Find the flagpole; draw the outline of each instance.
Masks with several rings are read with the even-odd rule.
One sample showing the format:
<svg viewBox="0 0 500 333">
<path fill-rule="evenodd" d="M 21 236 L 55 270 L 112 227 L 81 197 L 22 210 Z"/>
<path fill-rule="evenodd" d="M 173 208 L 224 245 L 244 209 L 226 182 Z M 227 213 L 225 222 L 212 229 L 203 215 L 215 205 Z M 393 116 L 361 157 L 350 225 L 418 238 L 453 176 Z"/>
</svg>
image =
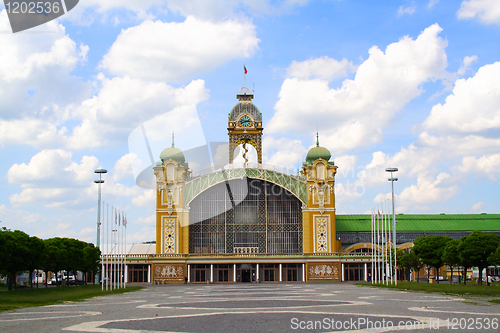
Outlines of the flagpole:
<svg viewBox="0 0 500 333">
<path fill-rule="evenodd" d="M 372 249 L 371 258 L 371 282 L 373 285 L 374 281 L 374 217 L 373 210 L 372 208 L 371 221 L 371 245 Z"/>
<path fill-rule="evenodd" d="M 127 256 L 126 250 L 126 248 L 125 251 L 125 257 L 124 255 L 125 267 L 124 284 L 125 289 L 126 287 L 128 274 L 127 273 L 126 254 Z M 125 248 L 127 247 L 126 242 L 126 235 L 127 219 L 125 214 L 125 218 L 124 233 L 125 234 L 124 236 Z"/>
<path fill-rule="evenodd" d="M 101 209 L 102 213 L 101 222 L 101 226 L 100 226 L 103 231 L 100 236 L 101 237 L 99 249 L 101 252 L 101 273 L 100 275 L 101 281 L 97 281 L 101 284 L 101 290 L 105 289 L 104 288 L 104 283 L 103 285 L 104 277 L 104 259 L 103 252 L 104 246 L 104 230 L 103 226 L 104 222 L 104 210 L 105 204 L 103 200 Z"/>
</svg>

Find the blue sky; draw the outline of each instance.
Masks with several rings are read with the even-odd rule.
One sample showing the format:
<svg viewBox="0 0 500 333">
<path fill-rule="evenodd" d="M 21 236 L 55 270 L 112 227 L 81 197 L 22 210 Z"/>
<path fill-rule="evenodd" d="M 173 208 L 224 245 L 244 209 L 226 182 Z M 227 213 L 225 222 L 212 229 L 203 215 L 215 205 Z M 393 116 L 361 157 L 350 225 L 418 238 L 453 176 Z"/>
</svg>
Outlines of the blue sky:
<svg viewBox="0 0 500 333">
<path fill-rule="evenodd" d="M 243 63 L 248 70 L 246 85 L 255 91 L 254 102 L 264 116 L 264 163 L 297 170 L 315 141 L 315 132 L 319 131 L 321 145 L 329 149 L 339 170 L 336 178 L 337 214 L 364 214 L 391 195 L 385 167 L 399 167 L 395 189 L 397 213 L 500 213 L 499 197 L 500 159 L 500 2 L 492 0 L 440 1 L 258 0 L 146 0 L 86 0 L 60 19 L 23 32 L 12 34 L 4 7 L 0 7 L 0 225 L 44 238 L 62 236 L 95 241 L 97 191 L 94 168 L 107 168 L 102 200 L 128 213 L 128 241 L 138 242 L 154 240 L 154 190 L 136 185 L 136 175 L 147 167 L 140 138 L 143 124 L 157 161 L 161 150 L 170 146 L 172 129 L 176 134 L 176 147 L 191 148 L 214 142 L 227 142 L 227 115 L 236 103 L 236 93 L 243 85 Z"/>
</svg>

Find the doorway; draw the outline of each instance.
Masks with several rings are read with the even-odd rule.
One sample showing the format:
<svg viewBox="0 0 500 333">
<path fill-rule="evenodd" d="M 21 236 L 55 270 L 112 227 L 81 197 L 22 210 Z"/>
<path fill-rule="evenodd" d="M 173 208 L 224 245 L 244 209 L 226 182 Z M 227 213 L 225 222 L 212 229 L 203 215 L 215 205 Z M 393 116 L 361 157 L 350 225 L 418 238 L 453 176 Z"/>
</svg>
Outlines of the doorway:
<svg viewBox="0 0 500 333">
<path fill-rule="evenodd" d="M 237 277 L 236 282 L 248 283 L 257 281 L 256 280 L 256 264 L 237 264 Z"/>
</svg>

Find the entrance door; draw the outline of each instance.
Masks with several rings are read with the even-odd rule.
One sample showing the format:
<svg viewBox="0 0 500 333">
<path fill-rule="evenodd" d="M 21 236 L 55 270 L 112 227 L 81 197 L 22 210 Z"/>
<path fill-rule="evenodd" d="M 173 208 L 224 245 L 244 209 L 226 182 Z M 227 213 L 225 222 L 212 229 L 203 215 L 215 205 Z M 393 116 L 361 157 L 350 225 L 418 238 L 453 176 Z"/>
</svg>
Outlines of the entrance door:
<svg viewBox="0 0 500 333">
<path fill-rule="evenodd" d="M 237 264 L 237 282 L 246 282 L 244 283 L 251 282 L 255 282 L 256 280 L 256 264 Z"/>
<path fill-rule="evenodd" d="M 249 270 L 242 270 L 241 279 L 242 281 L 240 282 L 251 282 L 251 271 Z"/>
</svg>

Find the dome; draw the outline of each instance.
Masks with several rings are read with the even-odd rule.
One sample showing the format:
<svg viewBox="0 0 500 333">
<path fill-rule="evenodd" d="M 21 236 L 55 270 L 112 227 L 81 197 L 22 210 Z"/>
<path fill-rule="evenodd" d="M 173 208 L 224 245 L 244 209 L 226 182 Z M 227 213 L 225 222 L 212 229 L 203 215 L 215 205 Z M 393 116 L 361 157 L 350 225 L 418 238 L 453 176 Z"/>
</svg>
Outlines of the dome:
<svg viewBox="0 0 500 333">
<path fill-rule="evenodd" d="M 327 161 L 331 158 L 331 154 L 327 148 L 317 146 L 310 149 L 306 157 L 306 161 L 309 162 L 313 162 L 319 158 L 321 158 Z"/>
<path fill-rule="evenodd" d="M 317 138 L 316 147 L 311 148 L 308 152 L 306 159 L 307 162 L 311 163 L 320 158 L 324 159 L 328 162 L 331 158 L 331 154 L 328 149 L 319 146 L 319 137 L 317 133 Z"/>
<path fill-rule="evenodd" d="M 168 148 L 162 151 L 161 155 L 160 153 L 160 158 L 163 162 L 169 159 L 171 159 L 175 161 L 180 164 L 185 162 L 185 158 L 181 150 L 177 148 L 173 147 L 172 148 Z"/>
<path fill-rule="evenodd" d="M 172 147 L 164 149 L 160 154 L 160 158 L 163 162 L 167 160 L 171 159 L 175 161 L 179 164 L 181 164 L 185 163 L 185 159 L 184 155 L 180 149 L 174 147 L 174 140 L 172 136 Z"/>
</svg>

